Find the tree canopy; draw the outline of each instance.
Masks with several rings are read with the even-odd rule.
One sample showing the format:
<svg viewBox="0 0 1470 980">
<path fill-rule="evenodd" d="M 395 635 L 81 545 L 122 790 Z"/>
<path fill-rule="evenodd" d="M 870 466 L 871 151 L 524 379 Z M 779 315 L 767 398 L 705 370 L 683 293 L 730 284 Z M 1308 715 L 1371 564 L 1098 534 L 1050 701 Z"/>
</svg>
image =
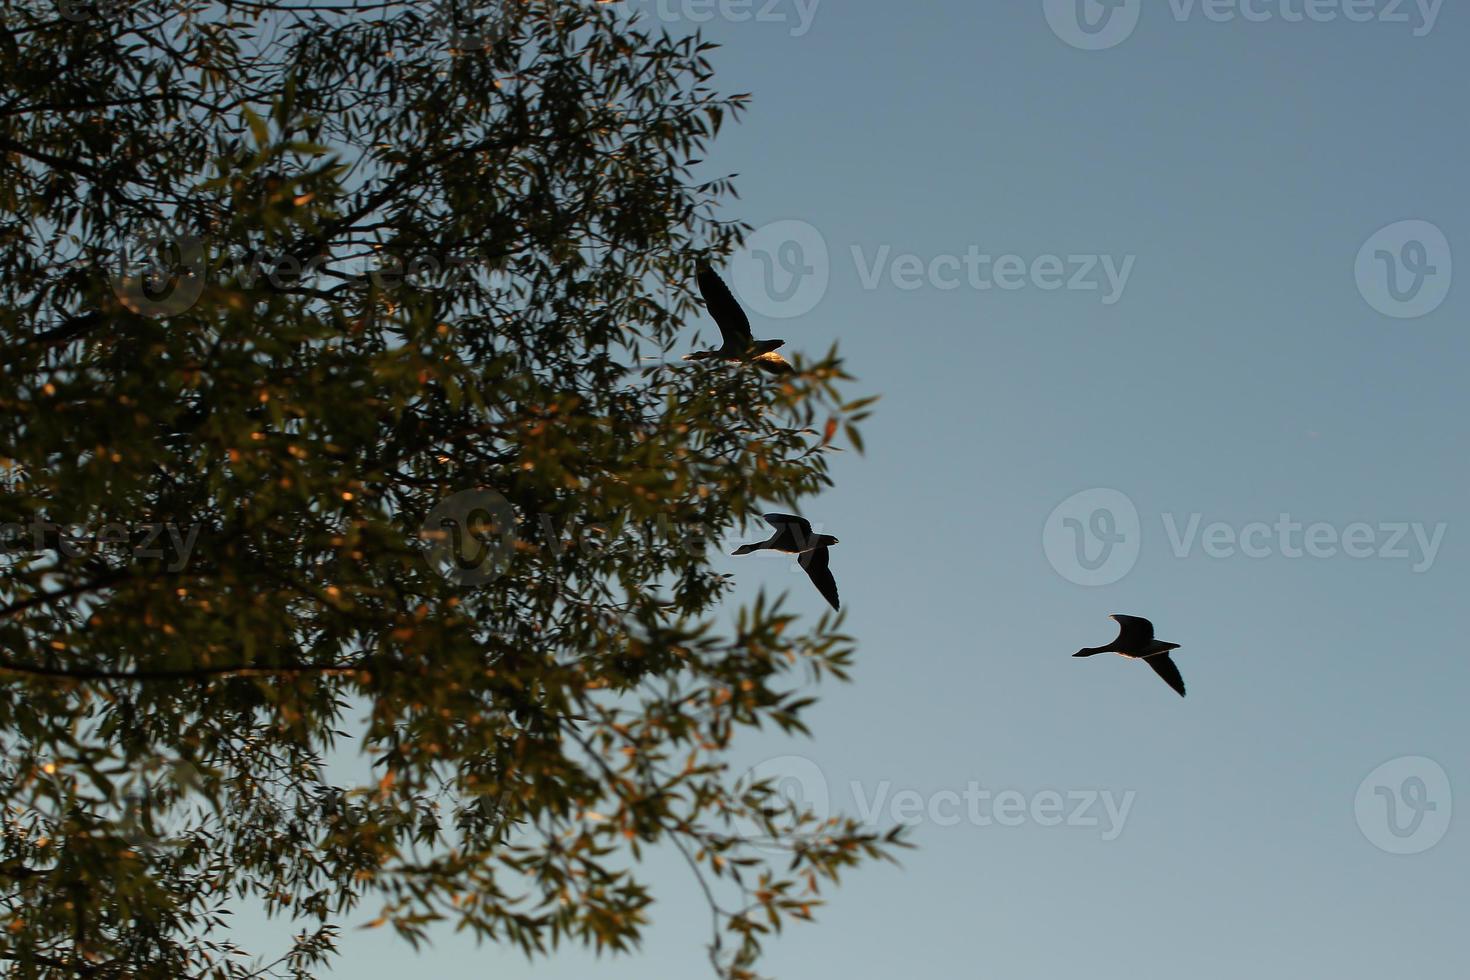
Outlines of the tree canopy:
<svg viewBox="0 0 1470 980">
<path fill-rule="evenodd" d="M 680 363 L 694 340 L 693 270 L 730 254 L 745 228 L 721 216 L 734 192 L 728 179 L 700 180 L 707 144 L 746 101 L 714 90 L 708 42 L 645 27 L 618 5 L 566 0 L 461 3 L 5 0 L 0 40 L 0 484 L 0 954 L 19 975 L 190 977 L 309 976 L 332 957 L 340 925 L 377 924 L 420 944 L 439 921 L 536 955 L 569 941 L 622 952 L 639 942 L 655 897 L 638 871 L 647 847 L 677 848 L 712 903 L 711 957 L 723 976 L 752 977 L 763 936 L 811 913 L 824 882 L 902 842 L 843 818 L 824 819 L 729 764 L 737 733 L 765 726 L 801 734 L 817 680 L 846 677 L 854 647 L 834 615 L 803 628 L 775 599 L 734 610 L 718 543 L 773 501 L 796 507 L 828 485 L 828 455 L 866 412 L 835 354 L 795 359 L 798 373 L 775 380 L 736 366 Z M 221 913 L 252 905 L 293 923 L 289 949 L 243 949 Z"/>
</svg>

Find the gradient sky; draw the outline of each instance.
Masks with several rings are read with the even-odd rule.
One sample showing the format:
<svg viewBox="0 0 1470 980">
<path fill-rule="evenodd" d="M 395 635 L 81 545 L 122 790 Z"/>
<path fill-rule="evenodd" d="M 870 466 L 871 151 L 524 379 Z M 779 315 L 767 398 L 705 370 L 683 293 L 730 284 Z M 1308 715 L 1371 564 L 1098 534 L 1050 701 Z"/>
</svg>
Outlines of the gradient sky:
<svg viewBox="0 0 1470 980">
<path fill-rule="evenodd" d="M 814 926 L 798 926 L 773 942 L 763 972 L 786 978 L 956 977 L 1299 980 L 1465 975 L 1470 860 L 1470 739 L 1470 654 L 1463 639 L 1470 554 L 1467 282 L 1450 288 L 1452 255 L 1431 239 L 1421 253 L 1375 233 L 1402 220 L 1430 221 L 1458 260 L 1470 261 L 1465 58 L 1470 31 L 1463 5 L 1445 4 L 1431 30 L 1412 0 L 1407 23 L 1349 21 L 1339 3 L 1317 1 L 1318 20 L 1296 17 L 1306 0 L 1254 0 L 1250 20 L 1214 21 L 1198 3 L 1148 1 L 1132 35 L 1108 50 L 1079 51 L 1049 26 L 1042 0 L 821 3 L 804 32 L 796 0 L 774 0 L 775 22 L 715 17 L 706 25 L 722 90 L 754 94 L 753 110 L 716 143 L 707 172 L 740 174 L 732 219 L 807 222 L 829 251 L 829 281 L 809 313 L 755 327 L 816 355 L 838 340 L 863 393 L 885 396 L 865 432 L 869 455 L 840 458 L 834 488 L 806 512 L 843 540 L 832 560 L 860 652 L 855 685 L 824 687 L 811 740 L 748 739 L 743 761 L 798 755 L 817 767 L 835 809 L 855 813 L 886 789 L 881 823 L 901 789 L 930 801 L 968 790 L 1133 795 L 1123 826 L 975 825 L 922 819 L 901 867 L 875 866 L 850 875 Z M 684 866 L 664 855 L 647 867 L 661 900 L 642 956 L 600 960 L 572 949 L 544 963 L 449 935 L 418 956 L 385 933 L 348 932 L 335 976 L 605 980 L 707 977 L 708 915 Z M 1119 300 L 1025 278 L 1015 290 L 863 282 L 876 255 L 963 256 L 972 248 L 989 255 L 1134 257 Z M 1410 531 L 1398 545 L 1414 557 L 1311 557 L 1252 530 L 1253 557 L 1204 548 L 1204 527 L 1220 521 L 1235 534 L 1282 517 L 1342 534 L 1370 525 L 1362 551 L 1388 547 L 1393 524 L 1445 530 L 1427 568 Z M 1138 514 L 1100 586 L 1078 585 L 1066 516 L 1091 524 L 1094 495 L 1051 517 L 1064 500 L 1099 487 L 1119 491 Z M 1174 643 L 1190 696 L 1179 700 L 1143 664 L 1068 655 L 1112 638 L 1111 612 L 1145 615 Z M 743 596 L 791 587 L 794 608 L 817 616 L 822 599 L 778 559 L 735 562 Z M 1434 268 L 1401 307 L 1384 286 L 1381 249 Z M 662 0 L 674 30 L 690 29 L 703 4 Z M 1199 514 L 1199 536 L 1180 558 L 1169 537 Z M 754 309 L 761 306 L 750 262 L 731 271 Z M 1397 802 L 1406 839 L 1392 836 L 1382 789 Z M 1110 42 L 1130 21 L 1127 6 L 1096 36 Z M 285 926 L 268 926 L 250 942 L 277 949 Z"/>
</svg>

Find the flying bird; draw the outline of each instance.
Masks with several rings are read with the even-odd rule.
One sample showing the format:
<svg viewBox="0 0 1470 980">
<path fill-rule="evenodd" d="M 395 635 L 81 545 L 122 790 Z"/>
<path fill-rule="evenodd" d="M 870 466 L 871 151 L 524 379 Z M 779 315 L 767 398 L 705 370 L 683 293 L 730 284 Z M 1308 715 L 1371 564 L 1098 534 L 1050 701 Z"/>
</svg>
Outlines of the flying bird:
<svg viewBox="0 0 1470 980">
<path fill-rule="evenodd" d="M 778 514 L 768 514 L 763 517 L 776 531 L 764 542 L 742 546 L 732 554 L 739 556 L 747 555 L 763 550 L 771 550 L 798 556 L 798 562 L 821 594 L 835 610 L 840 610 L 838 590 L 829 566 L 829 547 L 840 543 L 835 536 L 814 534 L 810 522 L 797 516 Z"/>
<path fill-rule="evenodd" d="M 701 264 L 698 270 L 697 280 L 700 292 L 707 308 L 719 328 L 723 343 L 719 349 L 692 353 L 683 358 L 687 361 L 718 359 L 733 363 L 753 363 L 761 369 L 775 375 L 794 373 L 794 368 L 775 351 L 786 344 L 784 340 L 754 341 L 748 317 L 726 284 L 710 266 Z"/>
<path fill-rule="evenodd" d="M 1180 672 L 1169 656 L 1169 651 L 1179 648 L 1178 644 L 1161 641 L 1154 638 L 1154 627 L 1150 621 L 1139 617 L 1123 615 L 1114 615 L 1110 617 L 1120 625 L 1119 636 L 1106 646 L 1095 648 L 1083 648 L 1073 657 L 1088 657 L 1109 652 L 1135 659 L 1141 659 L 1148 663 L 1163 680 L 1182 697 L 1185 696 L 1185 685 Z"/>
</svg>

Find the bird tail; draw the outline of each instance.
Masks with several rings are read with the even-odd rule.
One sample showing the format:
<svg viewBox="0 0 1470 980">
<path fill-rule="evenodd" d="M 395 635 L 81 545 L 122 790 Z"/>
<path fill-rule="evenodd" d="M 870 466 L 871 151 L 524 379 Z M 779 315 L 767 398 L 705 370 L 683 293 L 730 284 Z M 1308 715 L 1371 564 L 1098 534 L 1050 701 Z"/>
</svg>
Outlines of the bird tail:
<svg viewBox="0 0 1470 980">
<path fill-rule="evenodd" d="M 1089 657 L 1108 652 L 1102 648 L 1083 648 L 1073 655 L 1074 658 L 1083 657 Z"/>
<path fill-rule="evenodd" d="M 699 361 L 712 359 L 718 356 L 717 352 L 708 351 L 692 353 L 681 358 L 685 361 Z"/>
<path fill-rule="evenodd" d="M 757 551 L 761 550 L 761 546 L 757 544 L 743 545 L 732 554 L 735 556 L 741 556 L 748 555 Z"/>
</svg>

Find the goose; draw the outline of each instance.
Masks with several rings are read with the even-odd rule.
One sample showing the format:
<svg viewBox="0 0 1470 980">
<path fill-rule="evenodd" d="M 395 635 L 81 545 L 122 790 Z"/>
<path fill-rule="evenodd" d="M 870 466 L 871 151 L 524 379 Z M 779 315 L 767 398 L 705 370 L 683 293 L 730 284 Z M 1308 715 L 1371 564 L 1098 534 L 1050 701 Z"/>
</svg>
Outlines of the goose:
<svg viewBox="0 0 1470 980">
<path fill-rule="evenodd" d="M 1169 656 L 1169 651 L 1179 648 L 1179 644 L 1169 643 L 1155 639 L 1153 625 L 1149 620 L 1139 617 L 1124 615 L 1114 615 L 1109 617 L 1120 625 L 1119 636 L 1106 646 L 1094 648 L 1085 648 L 1076 653 L 1073 657 L 1088 657 L 1110 652 L 1134 659 L 1143 659 L 1174 690 L 1181 696 L 1185 696 L 1185 685 L 1180 672 Z"/>
<path fill-rule="evenodd" d="M 798 556 L 798 562 L 821 594 L 834 610 L 841 610 L 837 586 L 829 567 L 829 547 L 840 543 L 835 536 L 814 534 L 810 522 L 800 517 L 782 514 L 768 514 L 763 517 L 776 531 L 765 541 L 740 547 L 732 554 L 742 557 L 765 549 Z"/>
<path fill-rule="evenodd" d="M 683 358 L 686 362 L 717 359 L 733 363 L 752 362 L 759 368 L 775 375 L 794 373 L 794 368 L 775 351 L 786 344 L 784 340 L 754 341 L 748 317 L 726 284 L 710 266 L 701 264 L 697 276 L 698 286 L 707 308 L 719 328 L 723 343 L 719 349 L 691 353 Z"/>
</svg>

